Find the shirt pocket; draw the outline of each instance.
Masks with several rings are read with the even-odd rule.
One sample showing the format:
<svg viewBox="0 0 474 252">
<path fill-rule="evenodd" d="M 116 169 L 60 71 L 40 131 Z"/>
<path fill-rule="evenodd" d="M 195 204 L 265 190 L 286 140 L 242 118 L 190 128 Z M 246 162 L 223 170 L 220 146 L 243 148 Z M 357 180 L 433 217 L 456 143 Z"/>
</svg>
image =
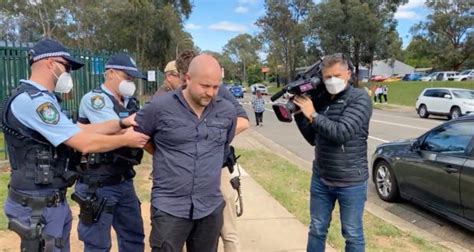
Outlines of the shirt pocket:
<svg viewBox="0 0 474 252">
<path fill-rule="evenodd" d="M 162 127 L 159 127 L 157 136 L 160 140 L 162 142 L 166 144 L 173 145 L 179 145 L 185 143 L 190 139 L 195 138 L 195 130 L 191 129 L 193 128 L 190 122 L 188 123 L 181 119 L 177 118 L 169 118 L 164 120 L 160 123 Z"/>
<path fill-rule="evenodd" d="M 213 141 L 219 144 L 223 144 L 226 142 L 227 138 L 227 132 L 230 127 L 231 121 L 230 119 L 226 118 L 221 118 L 215 117 L 217 118 L 210 118 L 206 119 L 206 125 L 208 132 L 207 139 L 211 141 Z"/>
</svg>

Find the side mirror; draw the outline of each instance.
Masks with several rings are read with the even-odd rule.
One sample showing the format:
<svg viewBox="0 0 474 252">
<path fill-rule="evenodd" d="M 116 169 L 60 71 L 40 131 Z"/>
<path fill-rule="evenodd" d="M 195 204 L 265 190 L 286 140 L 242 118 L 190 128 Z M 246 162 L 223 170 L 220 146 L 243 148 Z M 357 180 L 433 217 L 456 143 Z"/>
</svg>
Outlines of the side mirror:
<svg viewBox="0 0 474 252">
<path fill-rule="evenodd" d="M 411 145 L 410 149 L 413 151 L 419 151 L 420 149 L 420 143 L 417 139 L 416 141 L 414 141 Z"/>
<path fill-rule="evenodd" d="M 448 94 L 446 94 L 445 93 L 444 98 L 448 99 L 452 99 L 452 96 Z"/>
</svg>

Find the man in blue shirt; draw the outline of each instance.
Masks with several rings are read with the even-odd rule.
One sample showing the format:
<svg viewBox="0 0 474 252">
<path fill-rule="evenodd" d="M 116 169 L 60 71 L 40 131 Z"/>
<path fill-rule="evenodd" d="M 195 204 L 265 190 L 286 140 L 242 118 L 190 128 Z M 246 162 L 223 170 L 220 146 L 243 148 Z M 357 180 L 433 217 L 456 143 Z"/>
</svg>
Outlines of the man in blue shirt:
<svg viewBox="0 0 474 252">
<path fill-rule="evenodd" d="M 89 168 L 82 172 L 79 180 L 76 184 L 75 195 L 85 200 L 78 200 L 81 210 L 78 227 L 79 239 L 84 242 L 84 251 L 109 251 L 111 247 L 111 227 L 113 226 L 117 236 L 119 251 L 144 251 L 144 232 L 139 200 L 136 194 L 132 178 L 136 175 L 133 166 L 139 164 L 143 155 L 143 151 L 139 149 L 127 148 L 121 148 L 105 153 L 97 154 L 93 153 L 88 155 Z M 136 89 L 133 79 L 138 78 L 146 80 L 145 76 L 139 72 L 133 59 L 125 53 L 112 55 L 106 64 L 105 81 L 101 86 L 84 95 L 80 104 L 78 122 L 95 125 L 108 120 L 117 120 L 128 117 L 136 112 L 132 97 Z M 88 206 L 96 206 L 97 211 L 88 211 Z M 101 203 L 104 207 L 100 208 Z"/>
<path fill-rule="evenodd" d="M 153 251 L 180 251 L 186 241 L 187 251 L 216 251 L 218 237 L 222 227 L 222 211 L 225 204 L 220 191 L 220 178 L 225 146 L 230 143 L 235 133 L 236 113 L 234 106 L 229 102 L 216 95 L 221 83 L 221 69 L 219 63 L 210 55 L 199 55 L 191 62 L 186 79 L 186 88 L 176 90 L 160 96 L 155 96 L 137 113 L 136 120 L 139 125 L 138 130 L 151 137 L 154 149 L 153 160 L 152 215 L 152 230 L 150 236 L 150 244 Z"/>
<path fill-rule="evenodd" d="M 22 251 L 39 251 L 43 248 L 47 251 L 70 251 L 69 237 L 72 223 L 71 212 L 65 198 L 67 188 L 75 182 L 77 175 L 74 171 L 74 149 L 84 153 L 109 151 L 116 148 L 127 146 L 141 148 L 150 138 L 131 129 L 120 135 L 111 135 L 121 130 L 120 125 L 129 126 L 136 125 L 131 117 L 121 120 L 112 120 L 93 126 L 75 124 L 63 114 L 53 91 L 65 93 L 69 92 L 73 86 L 70 71 L 79 69 L 84 65 L 72 57 L 64 46 L 51 39 L 43 39 L 29 50 L 29 61 L 31 68 L 30 80 L 21 80 L 19 86 L 5 102 L 1 109 L 2 121 L 1 125 L 7 144 L 11 169 L 8 195 L 4 207 L 5 213 L 9 220 L 9 228 L 19 234 L 22 239 Z"/>
<path fill-rule="evenodd" d="M 237 227 L 237 210 L 235 205 L 237 196 L 236 190 L 232 186 L 230 182 L 232 177 L 230 171 L 234 168 L 223 167 L 221 178 L 221 192 L 226 203 L 223 213 L 223 217 L 224 221 L 220 236 L 221 236 L 223 243 L 225 252 L 236 252 L 240 251 L 240 244 Z M 237 113 L 237 120 L 235 134 L 236 135 L 247 129 L 249 126 L 249 120 L 246 112 L 242 106 L 224 85 L 220 85 L 217 95 L 233 104 Z M 175 69 L 179 72 L 180 78 L 184 84 L 183 87 L 185 86 L 185 75 L 188 71 L 191 60 L 198 55 L 197 53 L 192 50 L 184 50 L 179 56 L 176 61 L 172 61 L 165 67 L 165 73 L 167 69 Z M 176 89 L 180 86 L 175 85 L 168 85 L 168 88 L 160 88 L 155 95 L 159 95 Z M 230 148 L 226 148 L 224 160 L 229 153 Z"/>
</svg>

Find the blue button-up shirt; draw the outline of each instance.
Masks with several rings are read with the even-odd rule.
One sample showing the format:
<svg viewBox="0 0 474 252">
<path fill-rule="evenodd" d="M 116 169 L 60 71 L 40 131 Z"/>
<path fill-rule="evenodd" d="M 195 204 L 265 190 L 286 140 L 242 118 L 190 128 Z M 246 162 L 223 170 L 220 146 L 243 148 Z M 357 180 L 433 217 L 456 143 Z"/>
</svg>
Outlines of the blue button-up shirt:
<svg viewBox="0 0 474 252">
<path fill-rule="evenodd" d="M 138 112 L 135 119 L 139 126 L 137 130 L 151 137 L 155 151 L 153 155 L 153 182 L 151 200 L 153 206 L 171 215 L 182 218 L 199 219 L 207 216 L 213 212 L 223 201 L 220 189 L 220 177 L 225 145 L 231 142 L 234 135 L 236 123 L 236 111 L 234 106 L 229 102 L 217 96 L 205 109 L 199 119 L 182 96 L 182 90 L 179 89 L 160 96 L 155 96 Z"/>
</svg>

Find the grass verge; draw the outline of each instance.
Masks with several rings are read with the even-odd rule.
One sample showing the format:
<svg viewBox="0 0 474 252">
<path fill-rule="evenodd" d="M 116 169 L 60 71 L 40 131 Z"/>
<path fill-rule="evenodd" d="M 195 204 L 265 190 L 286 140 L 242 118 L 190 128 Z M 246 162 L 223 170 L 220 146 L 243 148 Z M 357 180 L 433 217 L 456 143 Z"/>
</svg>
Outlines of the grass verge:
<svg viewBox="0 0 474 252">
<path fill-rule="evenodd" d="M 4 212 L 3 209 L 8 190 L 7 186 L 8 184 L 10 172 L 5 169 L 0 169 L 0 205 L 2 213 L 0 215 L 0 230 L 4 230 L 8 228 L 7 227 L 8 222 Z"/>
<path fill-rule="evenodd" d="M 255 150 L 239 149 L 238 154 L 242 156 L 239 160 L 244 169 L 278 201 L 299 220 L 307 226 L 309 223 L 309 191 L 311 174 L 298 168 L 279 156 L 262 150 Z M 364 230 L 366 241 L 366 247 L 367 251 L 447 251 L 448 249 L 438 244 L 432 244 L 422 239 L 407 233 L 401 231 L 394 226 L 376 217 L 365 211 L 364 216 Z M 334 211 L 330 229 L 328 233 L 328 240 L 329 244 L 339 250 L 344 249 L 344 240 L 340 232 L 340 223 L 338 206 Z"/>
<path fill-rule="evenodd" d="M 467 89 L 474 89 L 474 81 L 465 81 L 461 82 L 447 81 L 421 82 L 422 81 L 399 81 L 401 82 L 375 83 L 364 83 L 364 86 L 369 87 L 369 88 L 375 85 L 386 85 L 388 89 L 388 101 L 390 104 L 394 104 L 413 107 L 414 108 L 417 98 L 423 89 L 427 88 L 436 87 L 462 88 Z"/>
</svg>

